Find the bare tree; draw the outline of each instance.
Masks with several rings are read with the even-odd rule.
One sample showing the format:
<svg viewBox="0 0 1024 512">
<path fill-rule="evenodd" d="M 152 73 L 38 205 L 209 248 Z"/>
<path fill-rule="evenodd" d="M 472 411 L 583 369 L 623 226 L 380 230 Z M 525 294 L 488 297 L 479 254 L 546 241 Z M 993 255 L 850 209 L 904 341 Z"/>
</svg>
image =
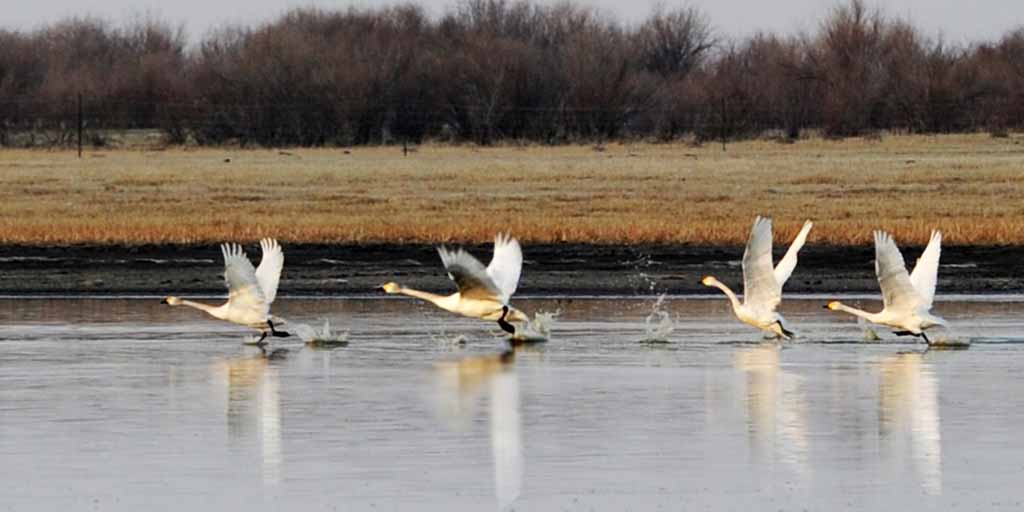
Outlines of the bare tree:
<svg viewBox="0 0 1024 512">
<path fill-rule="evenodd" d="M 635 37 L 640 59 L 645 69 L 666 76 L 685 76 L 700 65 L 708 52 L 713 48 L 715 43 L 708 18 L 697 7 L 686 7 L 665 11 L 663 6 L 658 6 L 648 19 L 641 25 Z"/>
<path fill-rule="evenodd" d="M 182 28 L 148 16 L 117 24 L 94 18 L 70 18 L 29 31 L 0 31 L 0 146 L 28 138 L 68 144 L 77 113 L 77 96 L 83 94 L 87 129 L 161 128 L 174 143 L 285 145 L 376 144 L 435 137 L 488 144 L 505 139 L 557 142 L 625 137 L 752 137 L 781 129 L 791 139 L 810 127 L 838 137 L 880 130 L 924 132 L 991 130 L 997 134 L 1024 127 L 1024 28 L 1011 31 L 994 41 L 958 47 L 923 35 L 909 20 L 892 19 L 860 0 L 848 0 L 831 11 L 814 31 L 794 36 L 767 34 L 717 41 L 708 18 L 696 7 L 656 8 L 642 24 L 631 26 L 571 0 L 545 4 L 536 0 L 455 0 L 450 11 L 434 19 L 415 3 L 381 7 L 332 9 L 300 8 L 258 25 L 229 27 L 205 36 L 190 50 Z"/>
</svg>

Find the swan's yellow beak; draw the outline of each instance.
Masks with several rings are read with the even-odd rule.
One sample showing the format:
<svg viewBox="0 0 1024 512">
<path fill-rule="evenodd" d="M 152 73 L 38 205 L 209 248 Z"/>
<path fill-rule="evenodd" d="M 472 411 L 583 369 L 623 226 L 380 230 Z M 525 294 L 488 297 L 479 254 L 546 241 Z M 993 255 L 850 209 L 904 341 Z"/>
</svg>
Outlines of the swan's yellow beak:
<svg viewBox="0 0 1024 512">
<path fill-rule="evenodd" d="M 825 307 L 824 305 L 825 308 L 831 310 L 837 310 L 840 304 L 838 301 L 831 301 L 833 302 L 829 302 Z"/>
<path fill-rule="evenodd" d="M 176 306 L 180 303 L 180 299 L 177 297 L 172 296 L 168 296 L 161 301 L 161 304 L 167 304 L 172 306 Z"/>
<path fill-rule="evenodd" d="M 706 286 L 712 286 L 713 284 L 714 278 L 711 276 L 705 276 L 701 281 L 702 284 Z"/>
<path fill-rule="evenodd" d="M 386 293 L 391 294 L 399 293 L 400 287 L 397 283 L 391 282 L 382 284 L 379 288 Z"/>
</svg>

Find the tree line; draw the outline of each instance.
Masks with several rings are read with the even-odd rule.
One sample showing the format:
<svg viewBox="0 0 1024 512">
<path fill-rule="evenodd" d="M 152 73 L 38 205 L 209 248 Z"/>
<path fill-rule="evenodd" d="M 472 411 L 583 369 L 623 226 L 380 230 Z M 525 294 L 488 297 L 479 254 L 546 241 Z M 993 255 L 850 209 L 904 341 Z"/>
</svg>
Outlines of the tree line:
<svg viewBox="0 0 1024 512">
<path fill-rule="evenodd" d="M 0 145 L 37 142 L 66 143 L 80 111 L 88 130 L 159 129 L 170 143 L 306 146 L 371 144 L 430 139 L 487 144 L 503 141 L 556 143 L 632 138 L 656 140 L 739 138 L 770 134 L 790 140 L 809 130 L 833 138 L 889 131 L 924 133 L 980 131 L 1003 133 L 1024 125 L 1024 27 L 994 39 L 960 46 L 926 34 L 908 22 L 854 0 L 835 6 L 812 32 L 790 35 L 763 33 L 740 39 L 722 38 L 698 8 L 655 9 L 642 23 L 627 24 L 575 3 L 540 4 L 527 0 L 458 0 L 443 16 L 432 17 L 418 4 L 340 10 L 296 9 L 260 26 L 228 26 L 190 43 L 183 28 L 149 17 L 116 25 L 94 18 L 71 18 L 30 31 L 0 30 Z"/>
</svg>

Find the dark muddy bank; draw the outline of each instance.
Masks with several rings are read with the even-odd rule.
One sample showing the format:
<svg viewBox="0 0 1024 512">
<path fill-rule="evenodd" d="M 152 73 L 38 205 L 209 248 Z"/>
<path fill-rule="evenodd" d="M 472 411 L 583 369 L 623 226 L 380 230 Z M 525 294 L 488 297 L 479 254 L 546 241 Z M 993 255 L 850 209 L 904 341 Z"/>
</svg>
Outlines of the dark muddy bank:
<svg viewBox="0 0 1024 512">
<path fill-rule="evenodd" d="M 214 245 L 0 247 L 0 294 L 224 294 L 220 249 Z M 713 274 L 734 287 L 741 287 L 741 247 L 714 247 L 667 245 L 609 246 L 571 244 L 525 246 L 525 264 L 519 293 L 533 295 L 629 295 L 667 292 L 681 294 L 710 292 L 698 282 L 704 275 Z M 413 287 L 439 291 L 452 289 L 432 245 L 341 245 L 285 244 L 286 263 L 281 285 L 281 295 L 375 294 L 377 285 L 392 280 Z M 1024 247 L 988 247 L 954 246 L 943 248 L 939 279 L 939 293 L 1001 293 L 1024 292 Z M 786 287 L 786 292 L 809 293 L 877 292 L 871 247 L 807 246 L 801 252 L 799 265 Z M 489 245 L 469 248 L 486 263 L 490 257 Z M 908 262 L 914 263 L 922 248 L 916 247 L 903 250 Z M 259 247 L 251 243 L 246 249 L 258 263 Z M 776 258 L 780 257 L 785 247 L 776 249 Z"/>
</svg>

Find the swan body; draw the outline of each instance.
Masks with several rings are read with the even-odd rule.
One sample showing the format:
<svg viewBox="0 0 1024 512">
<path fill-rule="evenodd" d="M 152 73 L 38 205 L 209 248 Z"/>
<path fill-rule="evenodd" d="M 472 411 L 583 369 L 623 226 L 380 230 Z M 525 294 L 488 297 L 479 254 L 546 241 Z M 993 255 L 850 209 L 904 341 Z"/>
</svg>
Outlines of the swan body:
<svg viewBox="0 0 1024 512">
<path fill-rule="evenodd" d="M 487 268 L 477 259 L 462 249 L 450 250 L 442 246 L 438 251 L 450 278 L 456 283 L 458 291 L 450 295 L 440 295 L 405 287 L 393 282 L 386 283 L 380 287 L 388 294 L 402 294 L 428 301 L 445 310 L 465 316 L 498 322 L 504 331 L 514 334 L 516 330 L 508 322 L 525 322 L 529 319 L 523 312 L 510 306 L 509 301 L 517 288 L 523 261 L 522 251 L 518 241 L 507 234 L 499 234 L 495 237 L 494 254 Z"/>
<path fill-rule="evenodd" d="M 783 287 L 795 268 L 799 251 L 805 243 L 809 232 L 814 225 L 810 220 L 806 221 L 784 256 L 777 264 L 773 266 L 771 219 L 758 216 L 755 220 L 744 254 L 742 263 L 744 278 L 744 296 L 742 302 L 730 288 L 712 276 L 705 277 L 701 282 L 706 286 L 718 288 L 727 296 L 738 319 L 742 322 L 769 333 L 780 339 L 790 339 L 794 334 L 785 327 L 785 319 L 775 310 L 781 301 Z"/>
<path fill-rule="evenodd" d="M 287 332 L 277 330 L 276 326 L 286 323 L 283 320 L 270 314 L 270 306 L 276 297 L 280 276 L 284 261 L 283 251 L 277 241 L 272 239 L 261 239 L 262 258 L 258 268 L 254 267 L 238 244 L 221 244 L 225 265 L 224 277 L 229 291 L 228 301 L 220 306 L 213 306 L 173 296 L 166 297 L 162 302 L 172 306 L 188 306 L 205 312 L 215 318 L 262 331 L 261 343 L 268 334 L 280 337 L 290 336 Z"/>
<path fill-rule="evenodd" d="M 909 334 L 922 337 L 931 343 L 924 331 L 932 327 L 946 325 L 946 321 L 930 312 L 934 299 L 941 248 L 941 232 L 934 230 L 931 235 L 929 243 L 917 262 L 913 271 L 908 273 L 902 256 L 895 242 L 889 234 L 883 231 L 874 231 L 876 256 L 875 261 L 876 273 L 883 296 L 883 309 L 876 314 L 848 306 L 837 301 L 830 302 L 825 307 L 830 310 L 847 312 L 873 323 L 891 327 L 897 335 Z"/>
</svg>

